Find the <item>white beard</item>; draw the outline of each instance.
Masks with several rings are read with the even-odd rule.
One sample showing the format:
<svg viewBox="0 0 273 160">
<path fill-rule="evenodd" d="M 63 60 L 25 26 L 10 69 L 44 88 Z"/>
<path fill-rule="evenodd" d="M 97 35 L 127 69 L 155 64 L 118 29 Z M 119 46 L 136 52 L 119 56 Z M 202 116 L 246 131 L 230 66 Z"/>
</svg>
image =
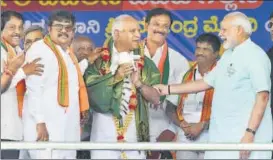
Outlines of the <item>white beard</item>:
<svg viewBox="0 0 273 160">
<path fill-rule="evenodd" d="M 226 49 L 230 49 L 235 47 L 237 43 L 235 41 L 231 41 L 229 42 L 226 40 L 223 44 L 223 48 Z"/>
</svg>

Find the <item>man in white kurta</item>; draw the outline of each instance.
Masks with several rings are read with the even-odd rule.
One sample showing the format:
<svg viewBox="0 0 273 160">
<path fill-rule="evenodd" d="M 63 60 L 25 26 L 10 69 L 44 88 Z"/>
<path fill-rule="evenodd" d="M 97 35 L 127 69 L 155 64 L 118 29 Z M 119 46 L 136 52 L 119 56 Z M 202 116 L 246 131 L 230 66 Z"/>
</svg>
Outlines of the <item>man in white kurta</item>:
<svg viewBox="0 0 273 160">
<path fill-rule="evenodd" d="M 173 110 L 174 114 L 171 114 L 174 124 L 176 124 L 178 132 L 177 143 L 208 143 L 208 128 L 210 120 L 210 113 L 212 104 L 213 96 L 213 89 L 210 90 L 187 94 L 181 94 L 179 100 L 179 104 L 175 110 Z M 217 62 L 219 56 L 219 52 L 221 44 L 220 40 L 215 34 L 206 33 L 199 36 L 196 40 L 196 46 L 195 53 L 196 61 L 191 68 L 185 75 L 183 78 L 183 83 L 185 83 L 202 79 L 205 75 L 209 73 L 215 66 Z M 204 159 L 204 151 L 177 151 L 176 155 L 177 159 Z M 168 113 L 171 108 L 168 108 Z"/>
<path fill-rule="evenodd" d="M 77 70 L 75 65 L 69 54 L 68 50 L 64 50 L 65 46 L 69 46 L 69 43 L 74 34 L 72 29 L 75 22 L 75 19 L 72 14 L 66 11 L 57 11 L 52 13 L 50 20 L 51 20 L 49 35 L 60 54 L 64 62 L 67 72 L 68 87 L 69 89 L 68 96 L 69 98 L 67 107 L 61 106 L 57 98 L 59 93 L 58 86 L 59 78 L 59 69 L 58 60 L 52 49 L 45 43 L 45 39 L 35 42 L 26 53 L 26 61 L 28 62 L 37 57 L 41 57 L 41 62 L 44 66 L 44 74 L 40 77 L 27 77 L 26 82 L 27 90 L 24 103 L 23 117 L 24 129 L 24 141 L 29 141 L 34 142 L 38 139 L 40 141 L 65 142 L 80 142 L 80 119 L 79 96 L 79 83 Z M 56 150 L 52 151 L 52 157 L 49 157 L 49 152 L 37 150 L 29 150 L 29 154 L 32 159 L 76 159 L 76 150 Z M 46 133 L 43 133 L 41 137 L 36 129 L 36 127 L 44 124 L 45 126 L 42 132 L 48 131 L 48 138 Z M 53 18 L 61 17 L 62 21 Z M 67 15 L 67 17 L 62 17 L 63 13 Z"/>
<path fill-rule="evenodd" d="M 21 112 L 18 106 L 18 102 L 19 100 L 17 96 L 17 92 L 16 88 L 19 82 L 28 76 L 33 74 L 40 73 L 35 69 L 41 69 L 34 63 L 26 64 L 15 73 L 8 73 L 12 76 L 13 75 L 11 83 L 9 87 L 1 96 L 1 141 L 19 141 L 23 138 L 21 117 Z M 4 64 L 10 59 L 16 56 L 16 55 L 23 54 L 23 52 L 19 46 L 20 40 L 23 32 L 22 27 L 23 29 L 23 18 L 21 14 L 14 11 L 6 11 L 1 13 L 1 17 L 2 17 L 1 21 L 3 28 L 1 28 L 1 73 L 6 72 L 7 74 L 7 69 L 4 68 Z M 15 152 L 3 150 L 0 158 L 7 158 L 9 159 L 18 158 L 18 151 L 13 151 Z"/>
<path fill-rule="evenodd" d="M 168 46 L 166 41 L 169 29 L 171 25 L 172 20 L 170 12 L 164 9 L 156 8 L 151 10 L 147 13 L 146 20 L 147 37 L 144 41 L 145 47 L 145 55 L 151 59 L 160 70 L 160 66 L 162 62 L 165 64 L 167 60 L 169 64 L 169 67 L 164 66 L 164 70 L 161 74 L 162 78 L 164 74 L 168 74 L 168 79 L 165 84 L 172 83 L 181 83 L 183 76 L 189 68 L 189 64 L 185 57 Z M 165 113 L 167 102 L 165 101 L 169 101 L 176 106 L 178 102 L 178 95 L 170 95 L 165 97 L 167 98 L 158 106 L 154 108 L 153 104 L 149 109 L 150 134 L 151 142 L 156 142 L 158 137 L 163 131 L 168 130 L 172 131 L 175 135 L 175 129 L 173 125 Z M 167 53 L 168 55 L 164 63 L 162 59 Z"/>
</svg>

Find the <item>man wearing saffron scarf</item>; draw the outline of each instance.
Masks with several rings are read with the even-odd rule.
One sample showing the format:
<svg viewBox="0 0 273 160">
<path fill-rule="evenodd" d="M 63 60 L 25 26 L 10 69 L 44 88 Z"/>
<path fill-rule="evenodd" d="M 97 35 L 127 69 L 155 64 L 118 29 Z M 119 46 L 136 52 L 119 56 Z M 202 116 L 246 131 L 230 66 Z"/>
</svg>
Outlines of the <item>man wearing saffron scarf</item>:
<svg viewBox="0 0 273 160">
<path fill-rule="evenodd" d="M 145 55 L 151 59 L 155 64 L 159 70 L 161 77 L 161 83 L 165 84 L 172 83 L 180 83 L 183 76 L 189 68 L 189 64 L 185 57 L 168 46 L 167 39 L 168 34 L 172 23 L 172 19 L 171 14 L 168 10 L 161 8 L 154 8 L 148 12 L 144 22 L 146 23 L 145 27 L 147 31 L 147 38 L 143 40 L 142 44 L 145 49 Z M 166 96 L 166 100 L 164 99 L 165 97 L 161 97 L 161 104 L 154 106 L 152 103 L 149 109 L 150 135 L 151 142 L 164 141 L 172 141 L 175 136 L 175 130 L 171 127 L 172 123 L 166 115 L 165 112 L 167 101 L 169 101 L 176 106 L 178 102 L 178 95 L 169 95 L 171 96 Z M 164 158 L 164 155 L 159 156 L 159 152 L 154 152 L 147 158 Z M 165 157 L 169 159 L 172 157 Z M 169 152 L 164 152 L 165 154 Z"/>
<path fill-rule="evenodd" d="M 266 53 L 257 45 L 251 41 L 250 36 L 252 32 L 251 24 L 247 16 L 240 12 L 231 12 L 225 16 L 221 24 L 221 30 L 219 34 L 223 41 L 223 46 L 226 50 L 214 69 L 210 72 L 201 80 L 175 85 L 161 85 L 155 86 L 160 91 L 161 95 L 169 94 L 186 93 L 198 92 L 214 88 L 214 92 L 209 130 L 209 143 L 272 143 L 272 120 L 270 108 L 270 100 L 269 96 L 271 88 L 271 83 L 270 79 L 271 67 L 270 61 Z M 205 159 L 271 159 L 271 151 L 205 151 Z"/>
<path fill-rule="evenodd" d="M 91 134 L 91 142 L 149 142 L 148 102 L 155 104 L 159 103 L 159 95 L 155 89 L 151 85 L 159 83 L 160 75 L 154 63 L 144 55 L 144 48 L 139 46 L 140 36 L 140 28 L 137 20 L 129 15 L 119 15 L 114 21 L 112 27 L 112 37 L 106 40 L 104 46 L 104 54 L 96 60 L 93 65 L 90 65 L 85 72 L 85 79 L 88 89 L 90 105 L 93 115 L 93 120 Z M 91 150 L 91 159 L 145 159 L 146 157 L 143 151 L 101 151 Z"/>
<path fill-rule="evenodd" d="M 44 66 L 44 74 L 40 77 L 28 77 L 26 80 L 27 92 L 25 98 L 23 117 L 24 129 L 24 141 L 29 141 L 33 142 L 38 141 L 67 142 L 80 142 L 80 134 L 81 130 L 80 125 L 80 118 L 83 118 L 84 113 L 88 112 L 89 108 L 87 93 L 80 69 L 76 58 L 69 47 L 75 31 L 75 18 L 70 12 L 62 10 L 56 10 L 58 11 L 53 11 L 49 17 L 48 26 L 48 34 L 43 39 L 36 42 L 30 47 L 26 54 L 26 62 L 41 56 L 41 62 Z M 32 159 L 76 159 L 76 150 L 54 150 L 52 153 L 52 157 L 49 157 L 48 152 L 39 150 L 28 150 L 29 154 Z"/>
<path fill-rule="evenodd" d="M 23 18 L 21 14 L 17 12 L 13 11 L 5 11 L 1 13 L 1 43 L 0 41 L 1 49 L 1 74 L 9 75 L 13 78 L 9 87 L 1 96 L 1 141 L 18 141 L 22 140 L 22 134 L 23 136 L 22 128 L 21 115 L 25 85 L 24 84 L 23 79 L 32 75 L 41 75 L 42 69 L 42 65 L 36 64 L 39 60 L 39 58 L 35 59 L 29 63 L 27 63 L 17 70 L 11 70 L 10 68 L 4 67 L 5 62 L 9 62 L 12 58 L 18 58 L 24 61 L 24 59 L 23 52 L 19 46 L 20 41 L 23 33 Z M 1 159 L 7 159 L 5 158 L 11 159 L 18 158 L 19 151 L 12 150 L 5 150 L 1 152 Z"/>
<path fill-rule="evenodd" d="M 208 128 L 210 117 L 211 109 L 213 94 L 213 89 L 209 90 L 195 93 L 188 94 L 184 94 L 180 95 L 179 102 L 177 106 L 167 106 L 166 112 L 168 116 L 172 119 L 173 123 L 177 126 L 178 132 L 177 142 L 182 143 L 208 143 Z M 199 36 L 196 41 L 196 47 L 195 51 L 196 61 L 193 65 L 184 76 L 182 82 L 184 83 L 194 81 L 201 79 L 213 69 L 216 64 L 220 49 L 221 43 L 218 37 L 212 34 L 207 33 Z M 204 151 L 177 151 L 176 156 L 177 159 L 204 159 Z"/>
</svg>

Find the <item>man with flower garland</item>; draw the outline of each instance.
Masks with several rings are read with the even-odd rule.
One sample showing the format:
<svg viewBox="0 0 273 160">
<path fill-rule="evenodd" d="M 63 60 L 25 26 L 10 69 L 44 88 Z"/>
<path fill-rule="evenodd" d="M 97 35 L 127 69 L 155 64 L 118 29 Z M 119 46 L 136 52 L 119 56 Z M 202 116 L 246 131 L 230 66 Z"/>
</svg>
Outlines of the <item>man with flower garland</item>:
<svg viewBox="0 0 273 160">
<path fill-rule="evenodd" d="M 147 38 L 142 41 L 142 44 L 144 48 L 145 55 L 151 59 L 159 69 L 161 76 L 161 83 L 167 84 L 170 83 L 180 83 L 183 76 L 189 68 L 189 64 L 185 57 L 169 47 L 166 40 L 172 23 L 172 19 L 171 14 L 168 10 L 161 8 L 154 8 L 148 12 L 145 21 L 145 27 L 147 31 Z M 164 141 L 172 141 L 175 136 L 175 131 L 170 120 L 165 114 L 165 110 L 168 103 L 166 102 L 170 102 L 176 106 L 178 102 L 178 95 L 171 95 L 166 97 L 164 101 L 165 97 L 161 96 L 161 103 L 155 107 L 149 107 L 150 136 L 151 142 Z M 171 158 L 169 152 L 162 152 L 163 154 L 154 151 L 148 158 L 156 159 L 161 157 L 162 158 Z M 154 106 L 153 104 L 150 105 Z"/>
<path fill-rule="evenodd" d="M 76 58 L 69 47 L 75 31 L 75 18 L 70 12 L 62 10 L 57 10 L 52 12 L 49 18 L 48 30 L 49 34 L 44 37 L 43 39 L 36 42 L 30 47 L 26 54 L 26 63 L 37 57 L 41 57 L 41 62 L 44 66 L 44 72 L 42 76 L 35 76 L 26 78 L 27 91 L 25 98 L 23 117 L 24 129 L 24 141 L 28 141 L 32 142 L 39 141 L 64 142 L 80 142 L 80 118 L 84 118 L 89 109 L 88 99 L 86 90 L 81 71 Z M 76 159 L 76 150 L 54 150 L 50 158 L 48 152 L 41 150 L 28 150 L 31 159 Z"/>
<path fill-rule="evenodd" d="M 106 40 L 104 46 L 105 50 L 103 55 L 95 61 L 94 65 L 89 66 L 85 73 L 85 81 L 88 88 L 90 106 L 93 112 L 93 119 L 91 135 L 91 142 L 149 142 L 149 128 L 148 107 L 148 103 L 159 104 L 159 95 L 155 89 L 151 86 L 160 82 L 160 75 L 154 63 L 144 55 L 144 48 L 139 46 L 140 36 L 140 28 L 137 20 L 128 15 L 120 15 L 114 20 L 112 27 L 112 37 Z M 145 159 L 146 157 L 143 151 L 99 151 L 91 150 L 91 159 Z"/>
</svg>

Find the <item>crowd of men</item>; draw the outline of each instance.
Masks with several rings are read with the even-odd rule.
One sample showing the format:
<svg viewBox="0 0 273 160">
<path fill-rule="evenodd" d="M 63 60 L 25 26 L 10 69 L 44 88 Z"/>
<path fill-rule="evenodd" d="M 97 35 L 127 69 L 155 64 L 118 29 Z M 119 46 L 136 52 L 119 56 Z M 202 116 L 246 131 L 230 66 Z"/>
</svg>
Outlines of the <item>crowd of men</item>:
<svg viewBox="0 0 273 160">
<path fill-rule="evenodd" d="M 146 38 L 141 39 L 140 28 L 137 20 L 132 16 L 125 14 L 116 17 L 112 25 L 112 36 L 104 41 L 103 46 L 96 47 L 94 41 L 88 37 L 80 35 L 75 35 L 75 24 L 76 20 L 73 14 L 64 10 L 53 11 L 48 18 L 47 31 L 38 26 L 32 26 L 24 30 L 23 26 L 24 20 L 20 13 L 13 11 L 5 11 L 1 13 L 1 141 L 15 141 L 34 142 L 38 141 L 63 142 L 78 142 L 83 141 L 98 142 L 163 142 L 186 143 L 272 143 L 272 114 L 270 108 L 272 55 L 272 48 L 268 51 L 268 55 L 256 44 L 251 39 L 252 28 L 248 17 L 240 12 L 231 12 L 224 17 L 221 23 L 221 30 L 218 36 L 211 33 L 205 33 L 197 36 L 195 52 L 196 61 L 190 64 L 183 55 L 168 46 L 167 38 L 172 22 L 172 15 L 168 10 L 161 8 L 155 8 L 147 12 L 145 20 Z M 93 159 L 162 159 L 166 158 L 187 159 L 271 159 L 270 151 L 145 151 L 91 150 L 87 157 Z M 74 150 L 55 150 L 50 154 L 44 150 L 1 150 L 1 159 L 77 159 L 84 153 Z M 273 13 L 270 18 L 271 37 L 273 41 Z M 226 51 L 220 56 L 221 46 Z M 23 39 L 23 50 L 19 45 Z"/>
</svg>

